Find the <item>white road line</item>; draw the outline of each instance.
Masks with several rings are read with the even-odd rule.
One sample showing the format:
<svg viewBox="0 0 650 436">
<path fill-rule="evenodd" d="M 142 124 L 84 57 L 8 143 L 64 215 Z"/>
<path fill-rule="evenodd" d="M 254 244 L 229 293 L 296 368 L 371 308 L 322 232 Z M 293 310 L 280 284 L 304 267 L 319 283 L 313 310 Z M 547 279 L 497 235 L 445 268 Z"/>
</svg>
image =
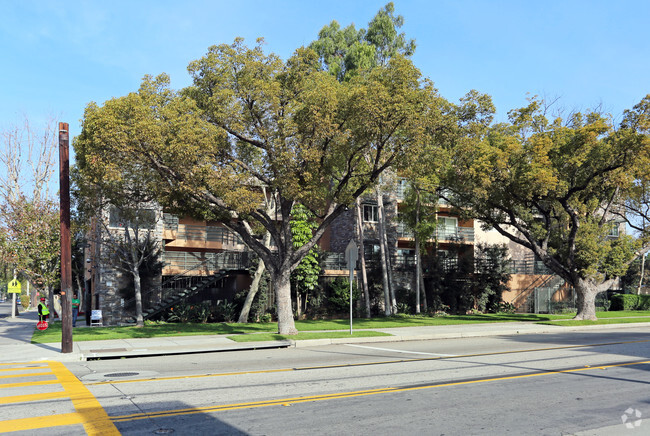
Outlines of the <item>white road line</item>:
<svg viewBox="0 0 650 436">
<path fill-rule="evenodd" d="M 442 354 L 435 353 L 419 352 L 409 351 L 392 349 L 376 347 L 366 346 L 351 344 L 343 344 L 352 347 L 362 348 L 375 350 L 392 352 L 399 353 L 411 354 L 426 355 L 434 356 L 451 357 L 455 357 L 458 355 Z"/>
</svg>

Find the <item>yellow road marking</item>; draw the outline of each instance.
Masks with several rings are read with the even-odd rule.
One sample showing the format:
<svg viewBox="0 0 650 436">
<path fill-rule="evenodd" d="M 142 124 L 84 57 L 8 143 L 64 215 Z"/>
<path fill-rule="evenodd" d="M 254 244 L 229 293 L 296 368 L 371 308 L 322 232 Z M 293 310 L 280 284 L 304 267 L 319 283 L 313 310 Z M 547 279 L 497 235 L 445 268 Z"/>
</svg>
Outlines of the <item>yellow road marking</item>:
<svg viewBox="0 0 650 436">
<path fill-rule="evenodd" d="M 48 372 L 34 373 L 19 374 L 9 375 L 2 375 L 1 374 L 0 379 L 5 379 L 23 377 L 30 377 L 46 375 L 50 375 L 54 374 L 50 371 L 46 371 Z"/>
<path fill-rule="evenodd" d="M 491 356 L 498 355 L 557 350 L 600 346 L 629 344 L 650 342 L 650 339 L 646 340 L 625 341 L 582 345 L 575 345 L 516 350 L 458 355 L 429 357 L 380 361 L 343 364 L 286 368 L 264 370 L 245 371 L 221 373 L 163 377 L 153 377 L 142 379 L 114 380 L 84 383 L 87 385 L 120 384 L 129 383 L 137 383 L 153 381 L 165 381 L 196 378 L 232 376 L 239 375 L 262 374 L 305 370 L 328 369 L 346 367 L 356 367 L 387 364 L 430 361 Z"/>
<path fill-rule="evenodd" d="M 0 368 L 0 372 L 20 371 L 39 370 L 45 369 L 48 367 L 46 366 L 37 366 L 33 367 L 25 367 L 5 368 Z"/>
<path fill-rule="evenodd" d="M 75 415 L 78 415 L 85 430 L 88 435 L 121 435 L 99 402 L 71 372 L 60 362 L 53 361 L 48 364 L 71 399 L 76 411 Z"/>
<path fill-rule="evenodd" d="M 5 397 L 0 397 L 0 404 L 9 404 L 14 403 L 34 401 L 38 401 L 58 398 L 69 397 L 68 393 L 64 391 L 57 391 L 57 392 L 29 394 L 13 396 Z"/>
<path fill-rule="evenodd" d="M 82 416 L 77 413 L 68 413 L 64 414 L 52 415 L 9 420 L 0 422 L 0 428 L 5 432 L 22 431 L 70 425 L 78 424 L 82 424 Z"/>
<path fill-rule="evenodd" d="M 19 403 L 64 398 L 70 398 L 76 412 L 0 421 L 0 431 L 23 431 L 71 425 L 83 425 L 85 432 L 89 435 L 120 435 L 115 425 L 97 400 L 73 374 L 60 362 L 47 361 L 42 363 L 48 365 L 40 369 L 48 368 L 52 371 L 46 373 L 27 374 L 31 376 L 47 374 L 57 377 L 53 380 L 20 383 L 0 384 L 0 387 L 21 387 L 47 385 L 60 385 L 64 391 L 21 395 L 6 397 L 0 397 L 0 404 Z"/>
<path fill-rule="evenodd" d="M 7 388 L 22 387 L 36 386 L 45 385 L 56 384 L 60 383 L 56 380 L 46 380 L 44 381 L 38 381 L 19 383 L 10 383 L 0 384 L 0 388 Z"/>
<path fill-rule="evenodd" d="M 436 388 L 518 379 L 548 375 L 586 371 L 644 364 L 649 364 L 650 360 L 589 367 L 581 367 L 563 370 L 549 371 L 518 375 L 454 382 L 402 388 L 390 387 L 378 389 L 346 392 L 331 394 L 271 400 L 257 402 L 239 403 L 225 405 L 183 409 L 111 417 L 114 422 L 124 422 L 134 420 L 184 415 L 225 411 L 239 409 L 264 407 L 309 402 L 356 397 L 389 393 L 394 393 Z"/>
</svg>

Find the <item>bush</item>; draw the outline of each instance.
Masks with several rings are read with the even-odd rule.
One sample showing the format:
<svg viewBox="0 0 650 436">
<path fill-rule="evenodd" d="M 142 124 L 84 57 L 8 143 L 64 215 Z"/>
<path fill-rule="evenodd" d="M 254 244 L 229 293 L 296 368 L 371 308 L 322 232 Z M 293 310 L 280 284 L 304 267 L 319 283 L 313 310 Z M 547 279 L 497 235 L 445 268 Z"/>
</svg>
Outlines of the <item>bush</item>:
<svg viewBox="0 0 650 436">
<path fill-rule="evenodd" d="M 622 294 L 614 294 L 611 298 L 611 310 L 650 310 L 650 295 Z"/>
<path fill-rule="evenodd" d="M 30 303 L 30 299 L 29 295 L 23 294 L 21 295 L 20 296 L 20 304 L 21 304 L 23 309 L 27 309 L 29 307 Z"/>
<path fill-rule="evenodd" d="M 511 303 L 509 303 L 501 301 L 501 302 L 492 305 L 491 310 L 492 312 L 497 313 L 501 313 L 514 314 L 515 312 L 515 306 Z"/>
<path fill-rule="evenodd" d="M 223 301 L 219 301 L 213 311 L 213 317 L 219 322 L 221 321 L 229 323 L 230 322 L 234 322 L 235 318 L 237 315 L 237 306 L 235 303 L 225 300 Z"/>
<path fill-rule="evenodd" d="M 211 315 L 211 304 L 208 300 L 198 304 L 190 304 L 183 302 L 178 303 L 171 308 L 166 318 L 168 322 L 173 322 L 186 323 L 190 322 L 201 323 L 206 323 Z"/>
<path fill-rule="evenodd" d="M 333 281 L 330 284 L 331 295 L 328 300 L 332 307 L 337 311 L 342 311 L 349 310 L 350 298 L 350 283 L 348 279 L 338 278 Z M 360 292 L 357 288 L 356 283 L 352 283 L 352 293 L 353 303 L 358 300 L 360 296 Z"/>
</svg>

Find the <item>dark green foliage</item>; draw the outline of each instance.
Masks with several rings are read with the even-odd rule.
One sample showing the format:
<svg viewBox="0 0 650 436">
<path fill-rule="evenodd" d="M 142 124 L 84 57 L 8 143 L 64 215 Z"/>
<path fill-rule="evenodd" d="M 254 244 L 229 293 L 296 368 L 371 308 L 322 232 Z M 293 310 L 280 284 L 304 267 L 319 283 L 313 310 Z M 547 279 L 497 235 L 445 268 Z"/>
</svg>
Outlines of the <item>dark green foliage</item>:
<svg viewBox="0 0 650 436">
<path fill-rule="evenodd" d="M 227 322 L 233 322 L 237 313 L 237 306 L 234 302 L 224 301 L 219 301 L 214 307 L 211 301 L 204 301 L 200 303 L 193 303 L 181 302 L 175 305 L 170 309 L 165 318 L 167 322 L 190 323 Z"/>
<path fill-rule="evenodd" d="M 317 248 L 312 248 L 296 268 L 291 275 L 291 286 L 295 294 L 296 310 L 296 314 L 300 315 L 308 310 L 310 304 L 313 306 L 311 300 L 312 295 L 318 294 L 319 280 L 321 269 L 319 261 L 319 252 Z M 291 218 L 291 230 L 294 249 L 298 249 L 307 243 L 313 237 L 313 232 L 318 226 L 315 221 L 314 216 L 308 209 L 301 205 L 297 205 L 292 209 Z"/>
<path fill-rule="evenodd" d="M 471 254 L 463 251 L 463 246 L 449 246 L 446 254 L 441 253 L 424 258 L 425 272 L 428 277 L 426 281 L 427 287 L 427 297 L 434 313 L 439 311 L 463 314 L 471 310 L 496 312 L 505 309 L 500 305 L 502 292 L 507 289 L 507 284 L 509 280 L 507 248 L 502 246 L 478 246 L 478 256 L 475 260 Z"/>
<path fill-rule="evenodd" d="M 348 279 L 342 278 L 338 278 L 329 283 L 329 296 L 328 300 L 333 310 L 341 312 L 349 310 L 350 298 L 350 283 Z M 352 291 L 353 305 L 360 297 L 360 292 L 354 282 L 352 285 Z"/>
<path fill-rule="evenodd" d="M 237 306 L 235 303 L 227 301 L 220 301 L 213 309 L 213 316 L 216 322 L 234 322 L 238 313 Z"/>
<path fill-rule="evenodd" d="M 650 310 L 650 295 L 622 294 L 614 294 L 611 298 L 611 310 Z"/>
<path fill-rule="evenodd" d="M 489 308 L 494 311 L 498 310 L 502 297 L 503 291 L 508 290 L 507 285 L 510 278 L 508 250 L 506 246 L 493 246 L 478 244 L 478 256 L 475 262 L 475 272 L 472 278 L 472 295 L 474 302 L 474 309 L 484 312 Z"/>
<path fill-rule="evenodd" d="M 648 288 L 650 285 L 650 258 L 647 256 L 642 256 L 631 263 L 625 275 L 621 277 L 621 287 L 625 292 L 636 293 L 638 288 L 641 275 L 641 258 L 643 258 L 645 262 L 644 269 L 644 275 L 642 284 L 642 288 Z"/>
</svg>

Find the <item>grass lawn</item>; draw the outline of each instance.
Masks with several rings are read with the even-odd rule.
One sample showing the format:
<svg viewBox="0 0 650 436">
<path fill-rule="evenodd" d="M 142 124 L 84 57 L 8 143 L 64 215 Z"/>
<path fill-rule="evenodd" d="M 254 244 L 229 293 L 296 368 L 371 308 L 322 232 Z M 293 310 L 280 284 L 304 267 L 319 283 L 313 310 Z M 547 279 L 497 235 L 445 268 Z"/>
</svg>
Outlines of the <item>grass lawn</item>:
<svg viewBox="0 0 650 436">
<path fill-rule="evenodd" d="M 277 332 L 277 323 L 225 324 L 226 323 L 203 324 L 190 323 L 186 324 L 174 323 L 166 323 L 164 324 L 152 324 L 139 328 L 132 326 L 108 327 L 77 327 L 73 329 L 73 341 L 84 341 L 118 339 L 141 338 L 179 336 L 237 334 L 263 332 Z M 32 343 L 61 342 L 61 322 L 50 322 L 47 330 L 42 332 L 35 329 L 32 339 Z"/>
<path fill-rule="evenodd" d="M 453 315 L 436 317 L 412 316 L 381 317 L 368 319 L 362 318 L 354 319 L 353 324 L 354 329 L 376 329 L 421 326 L 452 325 L 494 322 L 541 322 L 554 325 L 579 325 L 639 322 L 650 322 L 650 311 L 616 311 L 614 312 L 597 312 L 598 318 L 618 318 L 616 319 L 601 319 L 597 321 L 570 321 L 574 314 L 549 315 L 545 314 L 495 314 Z M 142 329 L 133 326 L 115 327 L 76 327 L 73 331 L 73 341 L 162 337 L 169 336 L 214 335 L 243 335 L 250 336 L 255 333 L 265 333 L 272 339 L 241 339 L 252 341 L 277 339 L 277 323 L 252 323 L 248 324 L 228 323 L 200 324 L 161 323 L 145 325 Z M 338 337 L 339 332 L 326 332 L 341 329 L 344 337 L 349 327 L 349 319 L 339 319 L 337 320 L 302 320 L 294 322 L 301 333 L 310 332 L 318 332 L 317 337 L 322 338 Z M 42 332 L 35 329 L 31 343 L 52 343 L 61 341 L 61 322 L 52 322 L 47 330 Z M 292 339 L 306 339 L 300 336 L 291 336 Z"/>
</svg>

